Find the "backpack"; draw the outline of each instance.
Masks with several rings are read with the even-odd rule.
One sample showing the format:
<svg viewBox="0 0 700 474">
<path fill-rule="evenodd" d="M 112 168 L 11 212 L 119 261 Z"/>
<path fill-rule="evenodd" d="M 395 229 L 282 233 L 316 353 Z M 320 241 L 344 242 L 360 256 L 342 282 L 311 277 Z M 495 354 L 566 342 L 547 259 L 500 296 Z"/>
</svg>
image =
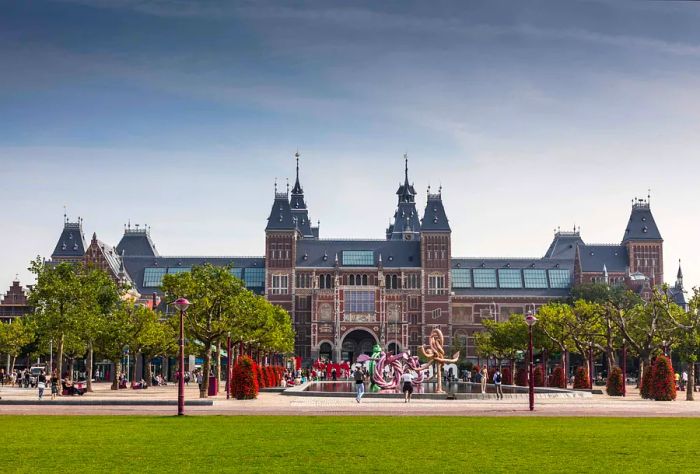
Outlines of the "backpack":
<svg viewBox="0 0 700 474">
<path fill-rule="evenodd" d="M 497 374 L 494 374 L 494 383 L 500 383 L 501 381 L 501 375 L 499 373 L 495 373 Z"/>
</svg>

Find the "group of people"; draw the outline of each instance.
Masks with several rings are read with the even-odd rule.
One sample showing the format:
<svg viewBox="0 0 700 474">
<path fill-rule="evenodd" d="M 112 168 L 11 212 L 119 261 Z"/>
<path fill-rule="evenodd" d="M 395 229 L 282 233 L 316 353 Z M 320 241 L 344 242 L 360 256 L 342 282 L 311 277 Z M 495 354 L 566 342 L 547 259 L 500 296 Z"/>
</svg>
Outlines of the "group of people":
<svg viewBox="0 0 700 474">
<path fill-rule="evenodd" d="M 6 374 L 4 369 L 0 369 L 0 386 L 7 385 L 11 387 L 26 388 L 36 388 L 37 382 L 37 377 L 32 375 L 31 370 L 27 368 L 21 370 L 17 369 L 13 370 Z"/>
</svg>

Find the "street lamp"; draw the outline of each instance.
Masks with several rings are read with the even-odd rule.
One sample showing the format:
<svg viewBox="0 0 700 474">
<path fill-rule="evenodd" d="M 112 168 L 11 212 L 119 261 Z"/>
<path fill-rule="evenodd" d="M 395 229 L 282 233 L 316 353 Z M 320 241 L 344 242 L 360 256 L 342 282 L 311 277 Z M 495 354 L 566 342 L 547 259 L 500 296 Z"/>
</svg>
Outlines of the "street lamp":
<svg viewBox="0 0 700 474">
<path fill-rule="evenodd" d="M 232 368 L 232 353 L 231 334 L 229 330 L 227 337 L 227 367 L 226 398 L 230 399 L 231 382 Z"/>
<path fill-rule="evenodd" d="M 178 389 L 178 416 L 184 415 L 184 406 L 185 402 L 184 389 L 185 388 L 184 383 L 184 314 L 190 305 L 189 301 L 184 298 L 178 298 L 173 304 L 180 311 L 180 315 L 179 342 L 178 340 L 179 348 L 179 366 Z"/>
<path fill-rule="evenodd" d="M 627 355 L 626 340 L 623 340 L 622 351 L 622 373 L 623 377 L 622 390 L 622 394 L 624 398 L 626 395 L 626 384 L 627 362 Z"/>
<path fill-rule="evenodd" d="M 528 326 L 529 334 L 529 341 L 528 345 L 529 359 L 529 410 L 532 411 L 534 410 L 534 366 L 533 343 L 533 334 L 532 329 L 534 325 L 537 321 L 537 318 L 533 315 L 532 311 L 528 311 L 525 320 Z"/>
</svg>

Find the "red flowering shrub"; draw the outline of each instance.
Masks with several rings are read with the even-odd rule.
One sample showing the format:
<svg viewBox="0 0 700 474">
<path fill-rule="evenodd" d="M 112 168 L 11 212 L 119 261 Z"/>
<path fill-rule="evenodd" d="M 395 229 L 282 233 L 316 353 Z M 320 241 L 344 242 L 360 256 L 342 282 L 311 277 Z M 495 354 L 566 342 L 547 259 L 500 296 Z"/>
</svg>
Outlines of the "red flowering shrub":
<svg viewBox="0 0 700 474">
<path fill-rule="evenodd" d="M 266 380 L 264 373 L 264 368 L 261 366 L 256 364 L 256 369 L 257 367 L 256 373 L 259 386 L 259 388 L 265 388 L 267 387 Z"/>
<path fill-rule="evenodd" d="M 606 388 L 607 394 L 611 396 L 623 396 L 623 376 L 622 371 L 619 366 L 615 366 L 611 370 L 607 379 Z"/>
<path fill-rule="evenodd" d="M 526 367 L 522 367 L 524 368 L 518 368 L 516 371 L 516 379 L 515 381 L 516 385 L 521 386 L 528 386 L 528 372 Z"/>
<path fill-rule="evenodd" d="M 641 381 L 640 390 L 640 394 L 642 398 L 647 399 L 653 399 L 652 388 L 653 388 L 652 379 L 653 365 L 645 365 Z"/>
<path fill-rule="evenodd" d="M 652 367 L 652 371 L 651 394 L 656 401 L 671 401 L 676 399 L 676 391 L 674 373 L 671 362 L 667 356 L 659 356 L 656 359 Z"/>
<path fill-rule="evenodd" d="M 270 387 L 276 387 L 277 385 L 276 379 L 275 372 L 272 366 L 268 366 L 265 368 L 266 372 L 266 378 L 267 386 Z"/>
<path fill-rule="evenodd" d="M 534 386 L 539 387 L 545 386 L 544 385 L 544 370 L 542 366 L 540 365 L 536 365 L 534 371 Z"/>
<path fill-rule="evenodd" d="M 553 371 L 550 377 L 550 386 L 560 388 L 567 389 L 567 379 L 566 374 L 563 368 L 559 366 L 556 366 Z"/>
<path fill-rule="evenodd" d="M 232 395 L 237 399 L 252 399 L 256 398 L 259 390 L 258 379 L 258 366 L 249 356 L 241 356 L 236 362 L 232 371 Z"/>
<path fill-rule="evenodd" d="M 504 367 L 502 371 L 502 383 L 506 385 L 512 385 L 513 383 L 513 375 L 511 370 L 510 367 Z"/>
<path fill-rule="evenodd" d="M 573 388 L 576 389 L 589 389 L 588 371 L 586 367 L 581 366 L 577 368 L 575 372 Z"/>
</svg>

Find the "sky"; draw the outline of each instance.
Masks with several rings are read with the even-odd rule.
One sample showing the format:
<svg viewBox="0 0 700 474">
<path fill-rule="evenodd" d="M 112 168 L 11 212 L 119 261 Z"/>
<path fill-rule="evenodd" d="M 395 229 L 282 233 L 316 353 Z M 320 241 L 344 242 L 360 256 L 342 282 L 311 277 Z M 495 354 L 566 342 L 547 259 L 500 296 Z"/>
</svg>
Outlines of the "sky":
<svg viewBox="0 0 700 474">
<path fill-rule="evenodd" d="M 272 205 L 275 178 L 281 190 L 294 175 L 294 152 L 301 152 L 301 178 L 312 220 L 320 220 L 321 238 L 382 238 L 396 206 L 396 189 L 403 176 L 403 153 L 407 154 L 421 214 L 428 186 L 440 187 L 452 230 L 453 257 L 538 257 L 544 254 L 557 227 L 567 231 L 577 225 L 586 243 L 618 243 L 622 238 L 633 198 L 651 196 L 652 211 L 664 239 L 665 280 L 673 282 L 681 258 L 686 289 L 700 284 L 698 175 L 700 170 L 700 5 L 695 3 L 641 2 L 253 2 L 157 0 L 0 1 L 0 200 L 5 231 L 0 232 L 0 292 L 18 275 L 23 284 L 33 281 L 27 269 L 30 259 L 50 256 L 61 232 L 65 205 L 70 220 L 82 218 L 85 235 L 117 245 L 126 222 L 148 224 L 160 255 L 263 255 L 265 221 Z"/>
</svg>

